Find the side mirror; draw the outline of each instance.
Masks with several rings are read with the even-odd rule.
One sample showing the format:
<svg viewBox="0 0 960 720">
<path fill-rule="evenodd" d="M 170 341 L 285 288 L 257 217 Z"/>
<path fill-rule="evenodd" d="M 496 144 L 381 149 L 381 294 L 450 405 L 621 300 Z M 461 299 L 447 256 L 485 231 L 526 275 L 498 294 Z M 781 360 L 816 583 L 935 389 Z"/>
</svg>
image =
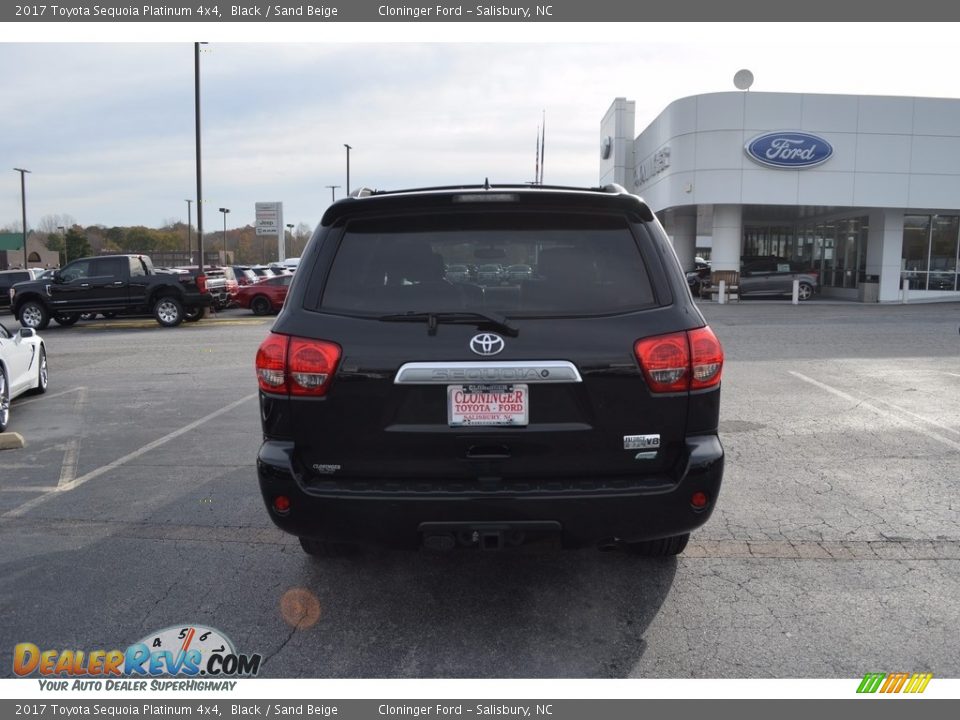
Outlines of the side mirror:
<svg viewBox="0 0 960 720">
<path fill-rule="evenodd" d="M 30 338 L 35 336 L 36 332 L 33 328 L 25 327 L 21 327 L 19 331 L 19 335 L 23 338 Z"/>
<path fill-rule="evenodd" d="M 59 270 L 54 270 L 52 277 L 53 282 L 58 283 L 59 283 L 63 282 L 60 270 L 58 269 Z"/>
</svg>

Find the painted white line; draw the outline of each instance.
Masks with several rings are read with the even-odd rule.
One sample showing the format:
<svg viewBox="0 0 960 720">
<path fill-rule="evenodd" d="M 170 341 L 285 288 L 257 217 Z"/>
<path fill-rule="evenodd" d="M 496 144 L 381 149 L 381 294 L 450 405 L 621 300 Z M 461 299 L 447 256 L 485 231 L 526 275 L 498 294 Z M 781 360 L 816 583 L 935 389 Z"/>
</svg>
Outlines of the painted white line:
<svg viewBox="0 0 960 720">
<path fill-rule="evenodd" d="M 69 441 L 65 452 L 57 487 L 61 488 L 74 481 L 78 464 L 80 440 L 78 438 Z"/>
<path fill-rule="evenodd" d="M 256 397 L 256 392 L 242 398 L 181 428 L 153 441 L 126 455 L 108 464 L 95 469 L 58 487 L 56 491 L 49 492 L 0 515 L 0 519 L 20 517 L 30 510 L 56 495 L 73 490 L 89 481 L 126 464 L 159 447 L 187 433 L 217 417 L 231 411 L 240 405 Z"/>
<path fill-rule="evenodd" d="M 956 450 L 960 450 L 960 443 L 928 429 L 917 423 L 905 418 L 902 414 L 908 414 L 921 419 L 925 422 L 942 427 L 938 424 L 916 415 L 885 401 L 880 401 L 898 409 L 900 414 L 891 412 L 871 404 L 858 397 L 852 395 L 802 374 L 794 371 L 787 372 L 801 380 L 854 404 L 859 408 L 868 410 L 895 422 L 900 425 L 904 425 L 929 438 Z"/>
<path fill-rule="evenodd" d="M 948 372 L 944 371 L 944 374 L 955 377 L 960 377 L 960 373 L 958 373 Z"/>
<path fill-rule="evenodd" d="M 79 458 L 79 451 L 82 438 L 82 430 L 76 437 L 68 441 L 62 463 L 58 484 L 58 488 L 67 485 L 75 479 Z M 85 387 L 81 387 L 74 402 L 74 411 L 78 419 L 80 419 L 80 426 L 83 427 L 82 416 L 83 410 L 87 397 L 87 391 Z"/>
<path fill-rule="evenodd" d="M 29 492 L 47 492 L 56 491 L 57 487 L 31 486 L 12 486 L 10 487 L 6 487 L 0 488 L 0 492 L 16 492 L 20 493 Z"/>
<path fill-rule="evenodd" d="M 42 401 L 46 402 L 51 399 L 60 397 L 69 394 L 79 392 L 84 392 L 88 389 L 84 386 L 78 387 L 56 393 L 48 393 L 41 396 L 32 398 L 27 400 L 22 400 L 18 401 L 18 407 Z"/>
</svg>

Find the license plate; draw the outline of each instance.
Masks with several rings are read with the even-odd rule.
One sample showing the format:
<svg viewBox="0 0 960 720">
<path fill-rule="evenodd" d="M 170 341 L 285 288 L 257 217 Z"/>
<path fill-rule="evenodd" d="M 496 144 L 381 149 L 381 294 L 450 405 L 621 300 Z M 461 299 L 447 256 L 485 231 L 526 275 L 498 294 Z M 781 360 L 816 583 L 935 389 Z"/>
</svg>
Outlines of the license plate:
<svg viewBox="0 0 960 720">
<path fill-rule="evenodd" d="M 527 384 L 475 384 L 473 385 L 452 385 L 447 387 L 448 401 L 448 421 L 450 426 L 524 426 L 528 425 L 529 407 L 529 393 Z"/>
</svg>

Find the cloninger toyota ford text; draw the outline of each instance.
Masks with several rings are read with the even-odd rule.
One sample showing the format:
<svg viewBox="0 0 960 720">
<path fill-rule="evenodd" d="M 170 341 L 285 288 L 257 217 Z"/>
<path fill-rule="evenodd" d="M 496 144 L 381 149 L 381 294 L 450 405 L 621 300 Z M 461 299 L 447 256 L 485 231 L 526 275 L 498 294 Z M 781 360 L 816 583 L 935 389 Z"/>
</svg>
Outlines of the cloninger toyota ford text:
<svg viewBox="0 0 960 720">
<path fill-rule="evenodd" d="M 722 347 L 695 304 L 669 240 L 645 202 L 615 185 L 592 190 L 538 186 L 487 185 L 386 192 L 363 190 L 330 206 L 303 254 L 284 307 L 255 358 L 264 439 L 257 459 L 260 488 L 271 520 L 299 538 L 305 552 L 315 555 L 337 554 L 359 544 L 492 550 L 532 543 L 612 547 L 647 556 L 675 555 L 685 548 L 691 531 L 706 522 L 717 502 L 725 459 L 718 432 Z M 521 267 L 525 272 L 491 272 L 489 267 Z"/>
</svg>

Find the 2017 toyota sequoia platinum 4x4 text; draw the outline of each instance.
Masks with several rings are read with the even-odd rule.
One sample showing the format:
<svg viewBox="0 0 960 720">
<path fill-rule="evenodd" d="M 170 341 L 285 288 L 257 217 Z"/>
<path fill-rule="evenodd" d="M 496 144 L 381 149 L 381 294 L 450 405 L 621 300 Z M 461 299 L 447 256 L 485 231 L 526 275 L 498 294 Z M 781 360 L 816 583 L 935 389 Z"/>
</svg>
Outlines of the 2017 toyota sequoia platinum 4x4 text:
<svg viewBox="0 0 960 720">
<path fill-rule="evenodd" d="M 663 230 L 643 201 L 617 186 L 595 189 L 487 186 L 361 193 L 330 205 L 304 253 L 285 306 L 255 358 L 264 440 L 258 456 L 259 483 L 270 517 L 282 529 L 298 536 L 307 554 L 333 554 L 360 542 L 415 547 L 496 549 L 547 539 L 568 546 L 617 546 L 645 556 L 681 553 L 691 532 L 707 520 L 717 500 L 725 460 L 717 432 L 723 351 L 692 300 L 683 272 Z M 477 267 L 529 265 L 531 273 L 486 277 Z"/>
</svg>

